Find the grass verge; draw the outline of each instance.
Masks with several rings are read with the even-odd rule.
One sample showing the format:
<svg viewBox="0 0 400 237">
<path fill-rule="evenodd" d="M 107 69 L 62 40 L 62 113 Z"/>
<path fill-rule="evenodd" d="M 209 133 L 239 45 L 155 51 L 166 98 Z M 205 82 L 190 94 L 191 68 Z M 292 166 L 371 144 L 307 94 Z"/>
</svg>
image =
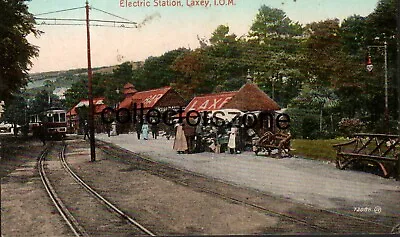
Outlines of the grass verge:
<svg viewBox="0 0 400 237">
<path fill-rule="evenodd" d="M 294 139 L 291 141 L 291 145 L 292 149 L 294 149 L 291 153 L 294 155 L 300 156 L 306 158 L 328 161 L 334 161 L 336 158 L 336 150 L 332 146 L 332 145 L 349 141 L 345 139 L 340 139 L 318 140 L 295 139 Z"/>
</svg>

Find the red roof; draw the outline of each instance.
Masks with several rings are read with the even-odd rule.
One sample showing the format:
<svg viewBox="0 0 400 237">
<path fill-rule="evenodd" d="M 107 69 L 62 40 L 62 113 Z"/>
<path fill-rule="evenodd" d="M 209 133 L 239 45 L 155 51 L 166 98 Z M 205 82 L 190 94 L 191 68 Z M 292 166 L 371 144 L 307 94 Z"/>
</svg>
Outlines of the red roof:
<svg viewBox="0 0 400 237">
<path fill-rule="evenodd" d="M 145 91 L 137 92 L 136 93 L 132 95 L 127 97 L 120 103 L 119 108 L 125 108 L 130 109 L 133 104 L 136 103 L 139 107 L 142 102 L 143 104 L 143 108 L 153 108 L 156 104 L 171 88 L 172 87 L 164 87 L 162 88 Z"/>
<path fill-rule="evenodd" d="M 280 109 L 279 105 L 253 83 L 246 83 L 238 91 L 217 93 L 215 94 L 210 94 L 196 97 L 192 99 L 185 109 L 185 115 L 189 110 L 194 110 L 198 112 L 205 111 L 210 111 L 224 109 L 237 109 L 243 111 L 274 110 L 278 110 Z"/>
<path fill-rule="evenodd" d="M 125 96 L 126 95 L 133 94 L 137 92 L 137 90 L 135 88 L 133 84 L 129 83 L 128 83 L 126 84 L 125 84 L 123 92 Z"/>
<path fill-rule="evenodd" d="M 77 115 L 77 113 L 76 108 L 85 107 L 89 107 L 89 100 L 87 99 L 83 99 L 70 110 L 68 111 L 67 116 L 72 116 Z M 100 98 L 95 98 L 94 97 L 93 102 L 95 106 L 95 113 L 101 113 L 103 109 L 107 107 L 103 102 L 105 98 L 103 97 L 98 97 Z"/>
<path fill-rule="evenodd" d="M 134 85 L 130 83 L 126 83 L 124 86 L 124 89 L 134 88 Z"/>
<path fill-rule="evenodd" d="M 200 96 L 193 98 L 187 106 L 185 110 L 185 112 L 187 112 L 191 110 L 195 110 L 199 112 L 203 111 L 207 111 L 218 110 L 220 109 L 236 95 L 239 92 L 236 91 L 232 92 L 225 92 Z"/>
</svg>

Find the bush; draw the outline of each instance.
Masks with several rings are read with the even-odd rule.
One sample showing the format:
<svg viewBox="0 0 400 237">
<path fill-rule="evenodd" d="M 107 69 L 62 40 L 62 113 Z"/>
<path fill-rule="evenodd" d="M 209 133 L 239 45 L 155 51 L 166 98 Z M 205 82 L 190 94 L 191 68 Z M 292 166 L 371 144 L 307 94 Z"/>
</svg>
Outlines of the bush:
<svg viewBox="0 0 400 237">
<path fill-rule="evenodd" d="M 302 129 L 302 134 L 303 138 L 308 139 L 317 139 L 319 136 L 319 123 L 318 119 L 314 116 L 307 116 L 303 118 Z"/>
<path fill-rule="evenodd" d="M 364 127 L 364 123 L 358 119 L 354 118 L 342 118 L 338 125 L 339 125 L 339 129 L 343 134 L 344 136 L 349 137 L 355 133 L 358 133 L 362 131 Z"/>
</svg>

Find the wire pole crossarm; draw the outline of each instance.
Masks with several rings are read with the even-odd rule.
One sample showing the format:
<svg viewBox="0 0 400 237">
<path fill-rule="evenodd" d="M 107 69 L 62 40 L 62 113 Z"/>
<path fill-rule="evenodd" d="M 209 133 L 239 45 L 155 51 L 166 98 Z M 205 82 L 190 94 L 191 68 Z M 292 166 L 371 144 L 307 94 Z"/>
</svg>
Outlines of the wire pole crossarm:
<svg viewBox="0 0 400 237">
<path fill-rule="evenodd" d="M 92 79 L 93 76 L 91 63 L 90 30 L 90 26 L 114 27 L 129 28 L 138 28 L 137 23 L 116 15 L 93 7 L 89 7 L 89 2 L 86 0 L 86 6 L 54 11 L 37 14 L 34 15 L 34 19 L 44 21 L 41 23 L 34 23 L 37 25 L 86 25 L 87 31 L 87 52 L 88 70 L 87 68 L 88 76 L 88 89 L 89 111 L 89 133 L 91 161 L 93 162 L 96 161 L 95 146 L 95 133 L 94 120 L 95 108 L 93 100 Z M 68 18 L 52 18 L 36 17 L 38 16 L 57 13 L 75 10 L 86 8 L 86 19 Z M 100 20 L 96 19 L 90 20 L 89 17 L 89 11 L 93 9 L 120 19 L 122 19 L 117 21 L 111 20 Z M 106 24 L 90 24 L 91 21 Z M 55 22 L 48 23 L 45 21 L 53 21 Z"/>
<path fill-rule="evenodd" d="M 54 11 L 42 13 L 36 14 L 34 15 L 37 16 L 51 14 L 63 12 L 74 10 L 81 9 L 85 8 L 86 7 L 75 7 L 77 8 L 72 8 L 61 10 Z"/>
<path fill-rule="evenodd" d="M 48 18 L 36 17 L 33 19 L 37 20 L 62 21 L 78 21 L 78 22 L 82 21 L 86 22 L 86 19 L 68 18 Z M 93 22 L 109 23 L 120 24 L 126 24 L 135 25 L 138 23 L 127 21 L 121 21 L 105 20 L 91 19 L 88 21 Z"/>
</svg>

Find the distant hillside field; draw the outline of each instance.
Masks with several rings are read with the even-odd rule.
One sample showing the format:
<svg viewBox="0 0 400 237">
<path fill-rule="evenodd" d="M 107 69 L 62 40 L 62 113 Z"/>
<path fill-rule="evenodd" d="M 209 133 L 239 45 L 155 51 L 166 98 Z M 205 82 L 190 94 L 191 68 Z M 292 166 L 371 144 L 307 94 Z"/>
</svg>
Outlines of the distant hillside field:
<svg viewBox="0 0 400 237">
<path fill-rule="evenodd" d="M 70 88 L 72 84 L 79 80 L 82 75 L 87 75 L 87 68 L 81 68 L 79 69 L 72 69 L 64 71 L 57 71 L 37 73 L 30 74 L 30 81 L 27 86 L 28 91 L 30 89 L 44 87 L 48 79 L 56 88 L 63 87 Z M 118 68 L 119 65 L 114 65 L 112 66 L 106 66 L 95 68 L 93 69 L 93 73 L 112 74 L 113 70 Z M 132 66 L 134 70 L 143 65 L 145 62 L 131 62 Z"/>
<path fill-rule="evenodd" d="M 27 96 L 31 99 L 42 90 L 51 91 L 63 91 L 69 89 L 75 83 L 84 77 L 87 77 L 87 68 L 81 68 L 79 69 L 72 69 L 64 71 L 57 71 L 37 73 L 30 74 L 30 81 L 27 86 L 26 90 Z M 96 74 L 100 73 L 103 74 L 112 74 L 114 69 L 117 69 L 119 65 L 115 65 L 111 66 L 106 66 L 95 68 L 93 69 L 93 73 Z M 143 65 L 145 62 L 131 62 L 132 66 L 134 70 Z"/>
</svg>

